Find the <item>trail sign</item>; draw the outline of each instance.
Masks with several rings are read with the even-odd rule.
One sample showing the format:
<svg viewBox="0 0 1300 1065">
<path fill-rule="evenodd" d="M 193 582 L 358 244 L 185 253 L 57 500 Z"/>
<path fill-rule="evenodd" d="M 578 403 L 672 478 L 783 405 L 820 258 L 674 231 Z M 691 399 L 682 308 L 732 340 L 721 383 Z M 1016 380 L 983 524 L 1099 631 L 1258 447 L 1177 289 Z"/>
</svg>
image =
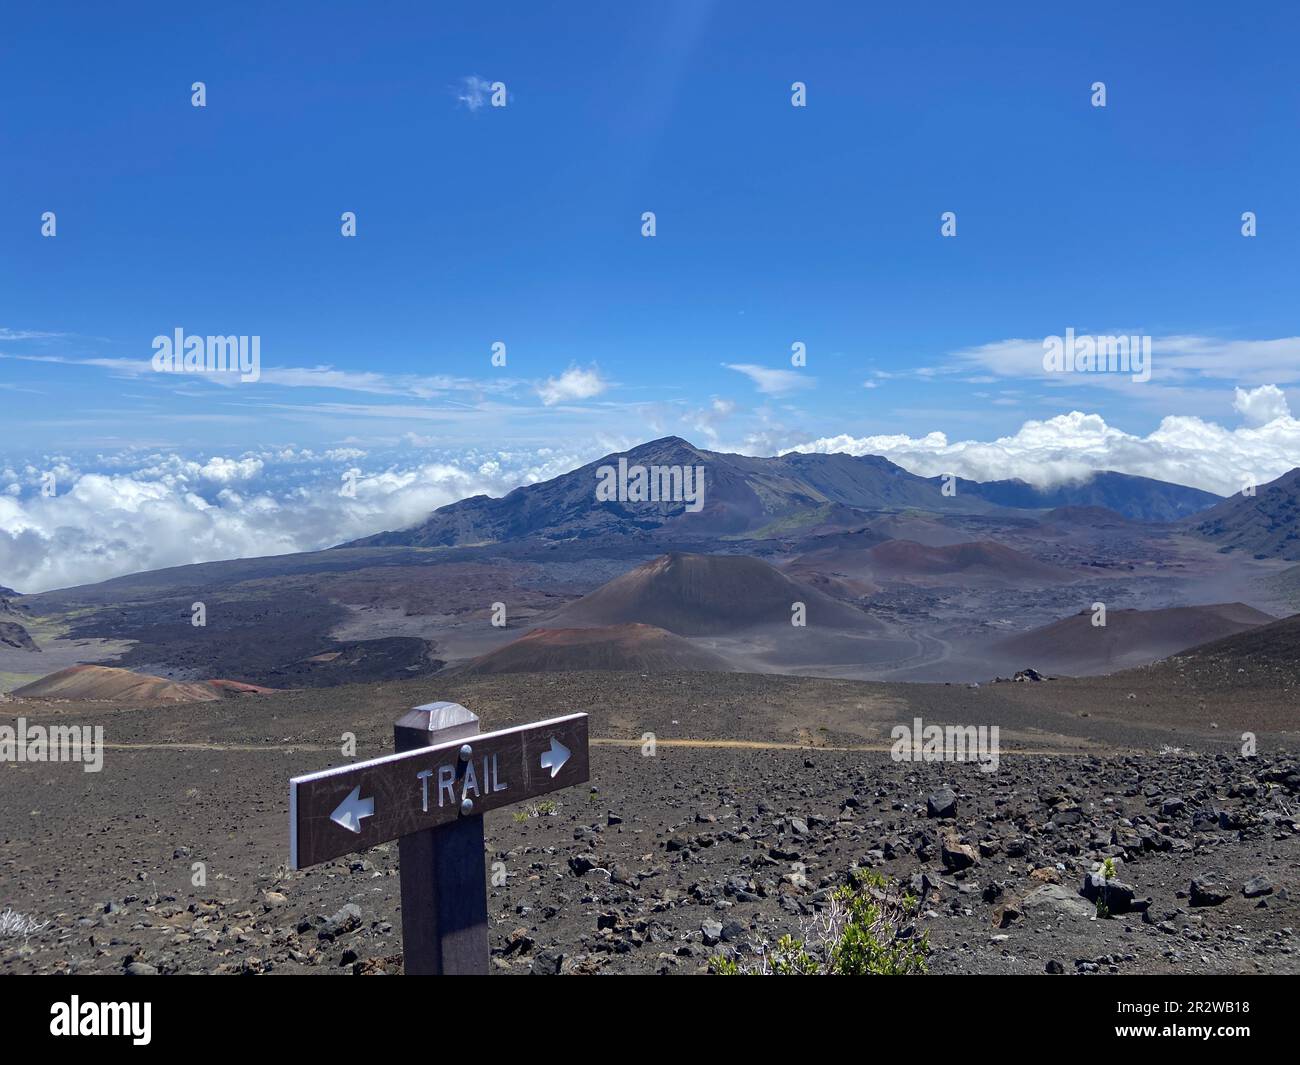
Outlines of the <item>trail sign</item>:
<svg viewBox="0 0 1300 1065">
<path fill-rule="evenodd" d="M 438 701 L 415 708 L 394 724 L 395 754 L 293 778 L 290 783 L 290 866 L 296 870 L 397 838 L 399 845 L 404 970 L 409 974 L 485 974 L 488 969 L 487 904 L 484 859 L 483 812 L 589 780 L 587 714 L 576 714 L 480 735 L 478 717 L 459 704 Z"/>
<path fill-rule="evenodd" d="M 419 832 L 589 780 L 587 714 L 576 714 L 494 732 L 452 738 L 438 743 L 294 778 L 290 781 L 291 868 L 300 869 Z"/>
</svg>

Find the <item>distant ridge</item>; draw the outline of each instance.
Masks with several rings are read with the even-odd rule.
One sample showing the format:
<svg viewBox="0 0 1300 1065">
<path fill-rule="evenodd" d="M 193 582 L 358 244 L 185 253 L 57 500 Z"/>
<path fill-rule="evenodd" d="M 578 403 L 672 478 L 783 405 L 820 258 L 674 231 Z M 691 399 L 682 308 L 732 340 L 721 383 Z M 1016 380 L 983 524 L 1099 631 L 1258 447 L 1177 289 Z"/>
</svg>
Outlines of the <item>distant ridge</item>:
<svg viewBox="0 0 1300 1065">
<path fill-rule="evenodd" d="M 1082 506 L 1108 508 L 1135 522 L 1172 522 L 1208 509 L 1221 501 L 1221 497 L 1199 489 L 1149 478 L 1103 470 L 1080 482 L 1063 484 L 1047 489 L 1039 489 L 1021 480 L 1004 480 L 981 483 L 960 478 L 956 479 L 956 495 L 969 494 L 1000 506 L 1027 509 L 1050 509 Z M 942 478 L 931 478 L 938 484 Z"/>
<path fill-rule="evenodd" d="M 997 509 L 974 495 L 956 499 L 944 496 L 937 486 L 880 457 L 795 452 L 769 459 L 705 451 L 676 436 L 655 440 L 621 453 L 612 454 L 545 482 L 521 487 L 500 498 L 477 496 L 444 506 L 413 528 L 377 534 L 344 546 L 449 546 L 487 544 L 529 538 L 560 540 L 613 536 L 671 536 L 680 538 L 778 534 L 784 522 L 807 522 L 812 529 L 831 519 L 843 523 L 853 519 L 855 511 L 925 510 L 959 513 L 987 513 Z M 600 467 L 616 467 L 622 459 L 628 467 L 703 467 L 704 475 L 703 505 L 694 513 L 682 502 L 598 501 L 595 494 Z"/>
<path fill-rule="evenodd" d="M 1107 471 L 1080 482 L 1041 491 L 1022 481 L 979 482 L 958 479 L 956 494 L 944 492 L 944 478 L 917 476 L 881 456 L 792 451 L 775 457 L 755 457 L 704 450 L 679 437 L 669 436 L 609 455 L 547 481 L 520 487 L 497 499 L 482 494 L 443 506 L 411 528 L 382 532 L 341 547 L 415 546 L 420 547 L 480 546 L 527 539 L 570 540 L 615 537 L 686 539 L 723 536 L 764 538 L 861 526 L 866 516 L 910 512 L 912 521 L 925 514 L 979 515 L 1005 513 L 1005 508 L 1045 510 L 1063 506 L 1105 506 L 1138 521 L 1174 521 L 1214 505 L 1220 497 L 1194 488 Z M 621 461 L 626 467 L 698 467 L 704 470 L 703 505 L 689 506 L 686 501 L 597 500 L 596 491 L 600 467 L 617 467 Z M 915 531 L 923 541 L 943 536 L 933 529 Z"/>
</svg>

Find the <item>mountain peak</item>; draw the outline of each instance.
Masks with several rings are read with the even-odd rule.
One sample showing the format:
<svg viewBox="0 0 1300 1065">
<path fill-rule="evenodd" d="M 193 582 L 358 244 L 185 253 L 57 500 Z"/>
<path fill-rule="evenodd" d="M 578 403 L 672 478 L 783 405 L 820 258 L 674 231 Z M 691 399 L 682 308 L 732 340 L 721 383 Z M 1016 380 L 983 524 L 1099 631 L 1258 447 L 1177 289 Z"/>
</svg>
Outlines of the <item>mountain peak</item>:
<svg viewBox="0 0 1300 1065">
<path fill-rule="evenodd" d="M 602 461 L 620 457 L 625 457 L 639 461 L 663 459 L 675 459 L 680 463 L 683 459 L 696 460 L 706 460 L 713 454 L 698 448 L 690 442 L 676 435 L 670 435 L 640 444 L 623 452 L 615 452 Z"/>
</svg>

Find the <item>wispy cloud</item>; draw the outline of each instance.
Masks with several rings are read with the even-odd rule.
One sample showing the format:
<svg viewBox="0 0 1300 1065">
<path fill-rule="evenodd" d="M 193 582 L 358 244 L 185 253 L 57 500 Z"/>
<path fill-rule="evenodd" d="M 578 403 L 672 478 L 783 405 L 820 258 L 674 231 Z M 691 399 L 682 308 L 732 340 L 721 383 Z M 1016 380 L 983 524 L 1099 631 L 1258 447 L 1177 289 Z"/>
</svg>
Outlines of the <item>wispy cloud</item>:
<svg viewBox="0 0 1300 1065">
<path fill-rule="evenodd" d="M 741 373 L 748 377 L 760 392 L 771 395 L 783 395 L 797 390 L 811 388 L 816 384 L 815 379 L 801 372 L 789 369 L 775 369 L 752 364 L 723 364 L 725 368 Z"/>
<path fill-rule="evenodd" d="M 0 327 L 0 341 L 21 341 L 25 340 L 57 338 L 66 335 L 61 333 L 23 330 L 16 330 L 5 327 Z"/>
<path fill-rule="evenodd" d="M 463 78 L 455 91 L 457 101 L 462 104 L 471 112 L 476 112 L 488 104 L 492 89 L 492 83 L 476 75 L 468 75 Z"/>
<path fill-rule="evenodd" d="M 1151 379 L 1167 384 L 1194 384 L 1199 381 L 1228 381 L 1256 385 L 1300 382 L 1300 336 L 1260 340 L 1234 340 L 1198 335 L 1169 335 L 1152 338 Z M 1001 377 L 1031 378 L 1058 385 L 1111 388 L 1132 383 L 1126 375 L 1099 373 L 1054 374 L 1043 369 L 1044 339 L 1015 338 L 1000 340 L 951 352 L 948 369 L 981 371 Z M 1103 330 L 1092 335 L 1129 335 L 1135 331 Z M 1076 331 L 1081 337 L 1086 332 L 1076 326 Z"/>
<path fill-rule="evenodd" d="M 272 367 L 261 370 L 260 383 L 287 388 L 313 388 L 402 397 L 430 399 L 458 392 L 481 393 L 504 393 L 523 387 L 524 382 L 516 379 L 500 378 L 473 379 L 442 375 L 387 374 L 370 371 L 339 370 L 327 364 L 311 367 Z M 26 362 L 95 368 L 105 370 L 119 376 L 155 379 L 172 387 L 204 382 L 230 387 L 248 387 L 240 382 L 238 373 L 158 374 L 148 358 L 129 359 L 123 358 L 16 355 L 0 354 L 0 358 Z"/>
</svg>

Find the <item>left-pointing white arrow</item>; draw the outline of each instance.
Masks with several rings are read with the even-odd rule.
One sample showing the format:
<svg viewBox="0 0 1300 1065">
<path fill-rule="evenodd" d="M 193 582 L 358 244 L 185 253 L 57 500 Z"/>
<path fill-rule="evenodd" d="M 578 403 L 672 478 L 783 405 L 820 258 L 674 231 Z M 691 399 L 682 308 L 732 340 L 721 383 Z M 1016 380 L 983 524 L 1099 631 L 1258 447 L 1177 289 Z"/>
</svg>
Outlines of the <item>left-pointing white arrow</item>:
<svg viewBox="0 0 1300 1065">
<path fill-rule="evenodd" d="M 357 833 L 361 831 L 361 819 L 374 815 L 374 798 L 360 799 L 360 788 L 358 784 L 331 814 L 331 820 L 352 832 Z"/>
</svg>

